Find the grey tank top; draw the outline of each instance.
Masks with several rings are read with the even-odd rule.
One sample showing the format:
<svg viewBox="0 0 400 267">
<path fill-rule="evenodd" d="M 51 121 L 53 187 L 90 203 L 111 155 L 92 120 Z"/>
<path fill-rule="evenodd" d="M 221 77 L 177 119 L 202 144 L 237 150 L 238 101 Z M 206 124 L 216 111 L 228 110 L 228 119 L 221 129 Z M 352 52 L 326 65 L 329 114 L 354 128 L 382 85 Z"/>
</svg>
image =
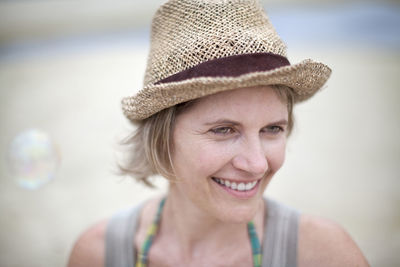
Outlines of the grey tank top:
<svg viewBox="0 0 400 267">
<path fill-rule="evenodd" d="M 267 198 L 265 199 L 266 205 L 266 209 L 264 223 L 264 231 L 262 243 L 262 267 L 297 267 L 297 261 L 298 228 L 299 218 L 299 213 L 295 210 L 282 204 Z M 136 207 L 121 211 L 114 215 L 110 220 L 107 226 L 105 241 L 105 267 L 134 267 L 136 255 L 134 245 L 135 235 L 140 215 L 140 211 L 143 206 L 143 204 Z"/>
</svg>

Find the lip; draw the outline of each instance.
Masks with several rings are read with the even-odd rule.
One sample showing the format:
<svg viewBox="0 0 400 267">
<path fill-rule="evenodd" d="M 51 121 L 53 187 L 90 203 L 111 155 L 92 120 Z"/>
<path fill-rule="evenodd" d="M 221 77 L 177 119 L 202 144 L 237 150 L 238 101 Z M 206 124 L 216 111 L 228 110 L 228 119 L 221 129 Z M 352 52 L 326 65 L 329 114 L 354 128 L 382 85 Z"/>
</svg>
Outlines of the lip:
<svg viewBox="0 0 400 267">
<path fill-rule="evenodd" d="M 257 181 L 256 185 L 250 190 L 246 191 L 238 191 L 230 188 L 226 186 L 222 185 L 211 179 L 216 186 L 221 189 L 233 196 L 240 199 L 248 199 L 253 197 L 257 194 L 261 179 L 248 181 L 242 181 L 219 178 L 221 179 L 231 181 L 229 182 L 242 183 L 240 182 L 247 183 Z M 216 178 L 218 177 L 214 177 L 212 178 Z"/>
</svg>

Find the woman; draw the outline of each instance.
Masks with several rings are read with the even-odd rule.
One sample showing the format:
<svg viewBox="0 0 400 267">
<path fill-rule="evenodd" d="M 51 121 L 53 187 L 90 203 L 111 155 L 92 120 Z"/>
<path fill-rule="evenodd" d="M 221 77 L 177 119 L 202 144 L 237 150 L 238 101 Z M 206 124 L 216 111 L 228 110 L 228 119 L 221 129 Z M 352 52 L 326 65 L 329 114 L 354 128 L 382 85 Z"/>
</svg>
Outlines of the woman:
<svg viewBox="0 0 400 267">
<path fill-rule="evenodd" d="M 252 0 L 213 1 L 199 0 L 172 0 L 160 7 L 153 20 L 150 52 L 143 89 L 137 95 L 123 99 L 123 112 L 137 127 L 133 136 L 126 142 L 132 146 L 132 156 L 129 166 L 123 170 L 147 184 L 149 175 L 159 174 L 170 180 L 168 195 L 152 199 L 133 209 L 120 213 L 86 231 L 77 242 L 72 252 L 69 266 L 303 266 L 368 266 L 364 256 L 344 230 L 330 221 L 302 214 L 277 202 L 264 198 L 263 194 L 270 180 L 283 164 L 286 142 L 293 124 L 292 109 L 294 104 L 309 98 L 325 84 L 331 71 L 326 65 L 308 59 L 292 66 L 287 59 L 285 47 L 258 3 Z"/>
</svg>

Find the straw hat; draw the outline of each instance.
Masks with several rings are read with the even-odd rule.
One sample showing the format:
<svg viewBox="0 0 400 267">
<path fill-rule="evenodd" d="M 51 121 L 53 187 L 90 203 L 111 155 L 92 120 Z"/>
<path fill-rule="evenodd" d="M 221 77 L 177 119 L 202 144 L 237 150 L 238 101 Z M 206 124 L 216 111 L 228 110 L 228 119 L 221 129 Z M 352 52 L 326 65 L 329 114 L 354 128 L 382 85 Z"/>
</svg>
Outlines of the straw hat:
<svg viewBox="0 0 400 267">
<path fill-rule="evenodd" d="M 151 46 L 144 81 L 144 87 L 134 96 L 123 98 L 122 103 L 123 113 L 131 120 L 142 120 L 164 109 L 186 101 L 223 91 L 238 88 L 265 85 L 281 84 L 292 88 L 295 94 L 295 101 L 299 102 L 308 99 L 324 85 L 332 72 L 328 66 L 310 59 L 304 60 L 297 64 L 291 65 L 286 57 L 286 47 L 276 32 L 257 0 L 170 0 L 159 8 L 153 19 L 151 37 Z"/>
</svg>

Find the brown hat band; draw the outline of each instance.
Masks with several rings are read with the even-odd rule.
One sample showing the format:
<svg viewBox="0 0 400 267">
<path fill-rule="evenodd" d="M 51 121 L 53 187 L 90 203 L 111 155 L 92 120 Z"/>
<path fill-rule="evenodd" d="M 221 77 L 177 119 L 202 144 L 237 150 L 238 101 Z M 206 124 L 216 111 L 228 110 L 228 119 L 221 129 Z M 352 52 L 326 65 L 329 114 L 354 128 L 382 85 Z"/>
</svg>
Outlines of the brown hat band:
<svg viewBox="0 0 400 267">
<path fill-rule="evenodd" d="M 290 63 L 287 58 L 276 54 L 268 53 L 257 53 L 253 54 L 244 54 L 231 56 L 210 60 L 199 64 L 193 67 L 177 73 L 161 80 L 154 84 L 158 84 L 181 81 L 193 78 L 204 77 L 234 77 L 249 73 L 273 70 L 277 68 L 290 65 Z"/>
</svg>

